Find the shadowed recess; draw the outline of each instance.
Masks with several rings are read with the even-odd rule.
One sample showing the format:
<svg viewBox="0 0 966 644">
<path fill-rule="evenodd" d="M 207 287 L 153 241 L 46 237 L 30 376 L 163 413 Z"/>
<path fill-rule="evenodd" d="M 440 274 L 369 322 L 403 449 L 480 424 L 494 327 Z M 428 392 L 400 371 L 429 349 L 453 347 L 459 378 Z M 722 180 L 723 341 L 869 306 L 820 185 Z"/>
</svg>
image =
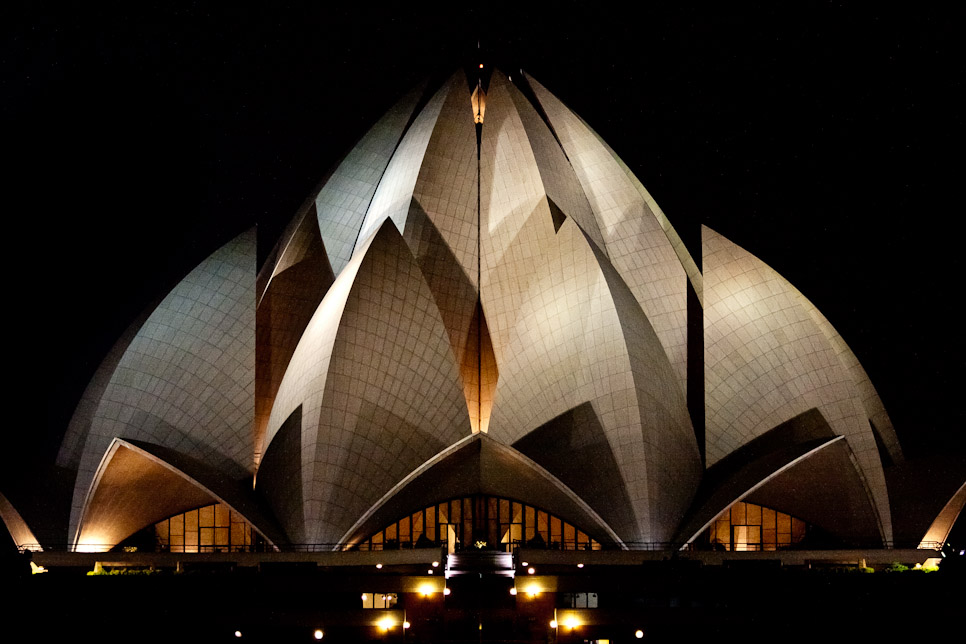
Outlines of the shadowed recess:
<svg viewBox="0 0 966 644">
<path fill-rule="evenodd" d="M 263 444 L 272 405 L 289 363 L 305 328 L 334 279 L 334 275 L 323 246 L 314 202 L 312 203 L 278 260 L 271 279 L 256 309 L 256 343 L 255 418 L 253 430 L 254 448 L 254 462 L 258 465 L 264 450 Z"/>
<path fill-rule="evenodd" d="M 279 428 L 266 450 L 255 479 L 255 490 L 264 498 L 287 533 L 292 542 L 300 542 L 304 540 L 301 427 L 302 423 L 302 405 L 299 405 Z"/>
<path fill-rule="evenodd" d="M 480 302 L 478 301 L 467 338 L 461 368 L 461 374 L 473 432 L 486 432 L 489 424 L 499 373 L 484 313 Z"/>
<path fill-rule="evenodd" d="M 567 411 L 530 432 L 511 446 L 537 463 L 564 483 L 583 499 L 611 526 L 633 524 L 631 505 L 618 465 L 605 436 L 605 431 L 590 402 L 586 402 Z M 627 541 L 627 535 L 620 535 Z"/>
<path fill-rule="evenodd" d="M 554 226 L 555 232 L 559 232 L 560 228 L 566 219 L 566 216 L 553 200 L 548 197 L 547 199 Z"/>
</svg>

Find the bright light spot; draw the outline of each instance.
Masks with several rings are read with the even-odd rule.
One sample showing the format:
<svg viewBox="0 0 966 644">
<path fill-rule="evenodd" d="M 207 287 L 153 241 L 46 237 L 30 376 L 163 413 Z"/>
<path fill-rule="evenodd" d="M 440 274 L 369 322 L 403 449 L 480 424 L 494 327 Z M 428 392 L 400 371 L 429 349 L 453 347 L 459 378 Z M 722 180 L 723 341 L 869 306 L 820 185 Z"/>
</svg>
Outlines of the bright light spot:
<svg viewBox="0 0 966 644">
<path fill-rule="evenodd" d="M 386 617 L 378 622 L 379 627 L 384 631 L 388 631 L 394 624 L 390 617 Z"/>
<path fill-rule="evenodd" d="M 522 561 L 521 563 L 522 567 L 527 567 L 529 565 L 527 561 Z"/>
<path fill-rule="evenodd" d="M 579 625 L 575 617 L 571 616 L 566 619 L 564 623 L 567 628 L 571 630 L 575 628 Z"/>
<path fill-rule="evenodd" d="M 550 624 L 550 628 L 557 628 L 558 625 L 556 620 L 551 620 L 549 626 Z"/>
<path fill-rule="evenodd" d="M 438 561 L 434 561 L 433 560 L 432 565 L 434 568 L 439 566 L 439 562 Z"/>
<path fill-rule="evenodd" d="M 434 573 L 433 569 L 428 569 L 427 572 L 427 574 L 431 575 L 434 574 Z"/>
<path fill-rule="evenodd" d="M 419 588 L 419 593 L 424 596 L 428 596 L 432 594 L 435 590 L 434 586 L 430 584 L 422 584 Z"/>
<path fill-rule="evenodd" d="M 444 589 L 443 593 L 448 596 L 451 592 L 451 591 L 448 587 Z"/>
<path fill-rule="evenodd" d="M 535 574 L 535 570 L 533 567 L 529 567 L 527 572 L 531 575 Z"/>
<path fill-rule="evenodd" d="M 635 637 L 638 639 L 642 639 L 644 635 L 643 631 L 639 629 L 635 631 Z"/>
<path fill-rule="evenodd" d="M 324 634 L 322 630 L 320 629 L 316 629 L 313 634 L 313 635 L 316 640 L 320 640 L 323 638 Z"/>
<path fill-rule="evenodd" d="M 517 595 L 517 589 L 514 587 L 510 589 L 510 594 L 514 596 Z"/>
<path fill-rule="evenodd" d="M 410 622 L 406 621 L 404 621 L 403 624 L 403 628 L 405 629 L 409 629 L 411 625 Z"/>
<path fill-rule="evenodd" d="M 381 563 L 377 563 L 379 564 L 376 564 L 376 568 L 378 569 L 382 569 L 383 565 Z"/>
<path fill-rule="evenodd" d="M 236 638 L 240 638 L 242 637 L 242 633 L 238 630 L 236 630 L 235 632 L 234 630 L 234 635 Z"/>
<path fill-rule="evenodd" d="M 480 65 L 479 63 L 479 68 L 482 69 L 483 69 L 484 65 L 481 63 Z"/>
<path fill-rule="evenodd" d="M 365 601 L 367 597 L 365 593 L 364 592 L 361 596 L 362 600 Z"/>
<path fill-rule="evenodd" d="M 535 584 L 530 584 L 526 589 L 528 596 L 533 597 L 539 594 L 541 591 L 540 587 Z"/>
<path fill-rule="evenodd" d="M 921 569 L 921 563 L 916 563 L 915 565 L 915 569 Z"/>
<path fill-rule="evenodd" d="M 578 563 L 577 566 L 579 568 L 583 568 L 584 566 L 584 564 L 582 563 Z"/>
</svg>

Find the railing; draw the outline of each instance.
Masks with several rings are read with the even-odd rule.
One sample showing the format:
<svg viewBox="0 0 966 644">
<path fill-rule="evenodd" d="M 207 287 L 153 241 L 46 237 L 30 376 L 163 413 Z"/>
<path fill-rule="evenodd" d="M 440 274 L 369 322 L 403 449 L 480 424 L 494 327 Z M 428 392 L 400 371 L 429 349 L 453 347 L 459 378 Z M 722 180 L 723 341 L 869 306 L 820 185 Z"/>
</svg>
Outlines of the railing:
<svg viewBox="0 0 966 644">
<path fill-rule="evenodd" d="M 513 550 L 520 548 L 575 551 L 603 550 L 660 551 L 674 552 L 679 551 L 759 552 L 766 551 L 813 550 L 876 550 L 902 548 L 940 551 L 944 542 L 934 541 L 925 541 L 915 545 L 897 546 L 892 542 L 854 542 L 846 544 L 816 543 L 787 544 L 766 548 L 761 544 L 741 544 L 732 548 L 730 544 L 654 542 L 624 542 L 623 546 L 600 544 L 579 544 L 575 542 L 552 542 L 547 545 L 517 540 L 509 544 L 501 544 L 495 548 L 484 548 L 490 551 L 505 551 L 508 545 Z M 199 546 L 193 550 L 174 550 L 167 548 L 148 549 L 127 547 L 119 548 L 112 544 L 86 544 L 80 548 L 65 544 L 22 544 L 17 549 L 21 551 L 116 553 L 131 552 L 148 552 L 186 554 L 205 553 L 255 553 L 280 552 L 317 553 L 339 551 L 358 551 L 362 552 L 425 549 L 446 547 L 446 543 L 420 542 L 401 542 L 390 547 L 370 547 L 365 543 L 355 546 L 333 543 L 284 544 L 275 548 L 263 544 L 244 546 Z M 475 550 L 474 545 L 466 545 L 461 550 Z"/>
</svg>

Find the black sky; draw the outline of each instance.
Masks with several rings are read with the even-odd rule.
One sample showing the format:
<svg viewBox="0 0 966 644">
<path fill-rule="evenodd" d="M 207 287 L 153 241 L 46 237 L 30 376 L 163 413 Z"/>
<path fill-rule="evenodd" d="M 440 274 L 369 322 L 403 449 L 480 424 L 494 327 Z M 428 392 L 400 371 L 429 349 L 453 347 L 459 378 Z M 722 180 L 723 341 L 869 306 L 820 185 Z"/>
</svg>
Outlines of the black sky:
<svg viewBox="0 0 966 644">
<path fill-rule="evenodd" d="M 20 423 L 33 448 L 25 461 L 49 459 L 87 380 L 113 341 L 140 311 L 219 245 L 257 223 L 263 251 L 328 169 L 400 95 L 425 77 L 479 62 L 512 73 L 521 67 L 557 95 L 602 135 L 648 188 L 697 257 L 702 223 L 714 228 L 776 269 L 816 304 L 850 344 L 877 387 L 908 453 L 914 456 L 965 449 L 963 387 L 966 350 L 958 308 L 963 260 L 964 47 L 962 9 L 909 7 L 866 9 L 829 2 L 778 8 L 765 3 L 715 9 L 646 7 L 627 15 L 604 3 L 559 2 L 543 6 L 466 3 L 440 14 L 413 7 L 239 9 L 184 2 L 179 9 L 133 3 L 68 9 L 35 3 L 3 23 L 0 113 L 3 117 L 8 265 L 7 313 L 18 397 L 34 401 Z"/>
</svg>

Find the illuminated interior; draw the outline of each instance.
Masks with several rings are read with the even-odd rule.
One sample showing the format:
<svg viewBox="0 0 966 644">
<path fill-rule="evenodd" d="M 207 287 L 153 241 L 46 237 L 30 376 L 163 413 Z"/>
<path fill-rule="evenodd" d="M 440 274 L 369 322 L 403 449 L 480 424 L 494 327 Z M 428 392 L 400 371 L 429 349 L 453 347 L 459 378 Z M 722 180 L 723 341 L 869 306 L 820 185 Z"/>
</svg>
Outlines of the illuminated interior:
<svg viewBox="0 0 966 644">
<path fill-rule="evenodd" d="M 745 502 L 737 502 L 720 514 L 705 533 L 704 541 L 710 544 L 712 548 L 733 551 L 772 551 L 792 546 L 802 541 L 807 533 L 808 526 L 804 521 L 773 509 Z"/>
<path fill-rule="evenodd" d="M 445 545 L 450 553 L 468 547 L 494 549 L 509 552 L 516 546 L 564 550 L 600 550 L 600 543 L 571 524 L 554 515 L 527 504 L 495 496 L 477 495 L 452 499 L 427 507 L 397 521 L 357 545 L 360 550 L 386 550 L 441 546 Z"/>
<path fill-rule="evenodd" d="M 397 593 L 366 592 L 361 595 L 363 609 L 385 609 L 394 607 L 397 603 L 398 597 Z"/>
<path fill-rule="evenodd" d="M 206 552 L 249 551 L 264 545 L 264 540 L 238 513 L 234 512 L 225 504 L 216 503 L 173 516 L 154 525 L 154 530 L 159 549 L 163 551 L 192 553 Z"/>
</svg>

